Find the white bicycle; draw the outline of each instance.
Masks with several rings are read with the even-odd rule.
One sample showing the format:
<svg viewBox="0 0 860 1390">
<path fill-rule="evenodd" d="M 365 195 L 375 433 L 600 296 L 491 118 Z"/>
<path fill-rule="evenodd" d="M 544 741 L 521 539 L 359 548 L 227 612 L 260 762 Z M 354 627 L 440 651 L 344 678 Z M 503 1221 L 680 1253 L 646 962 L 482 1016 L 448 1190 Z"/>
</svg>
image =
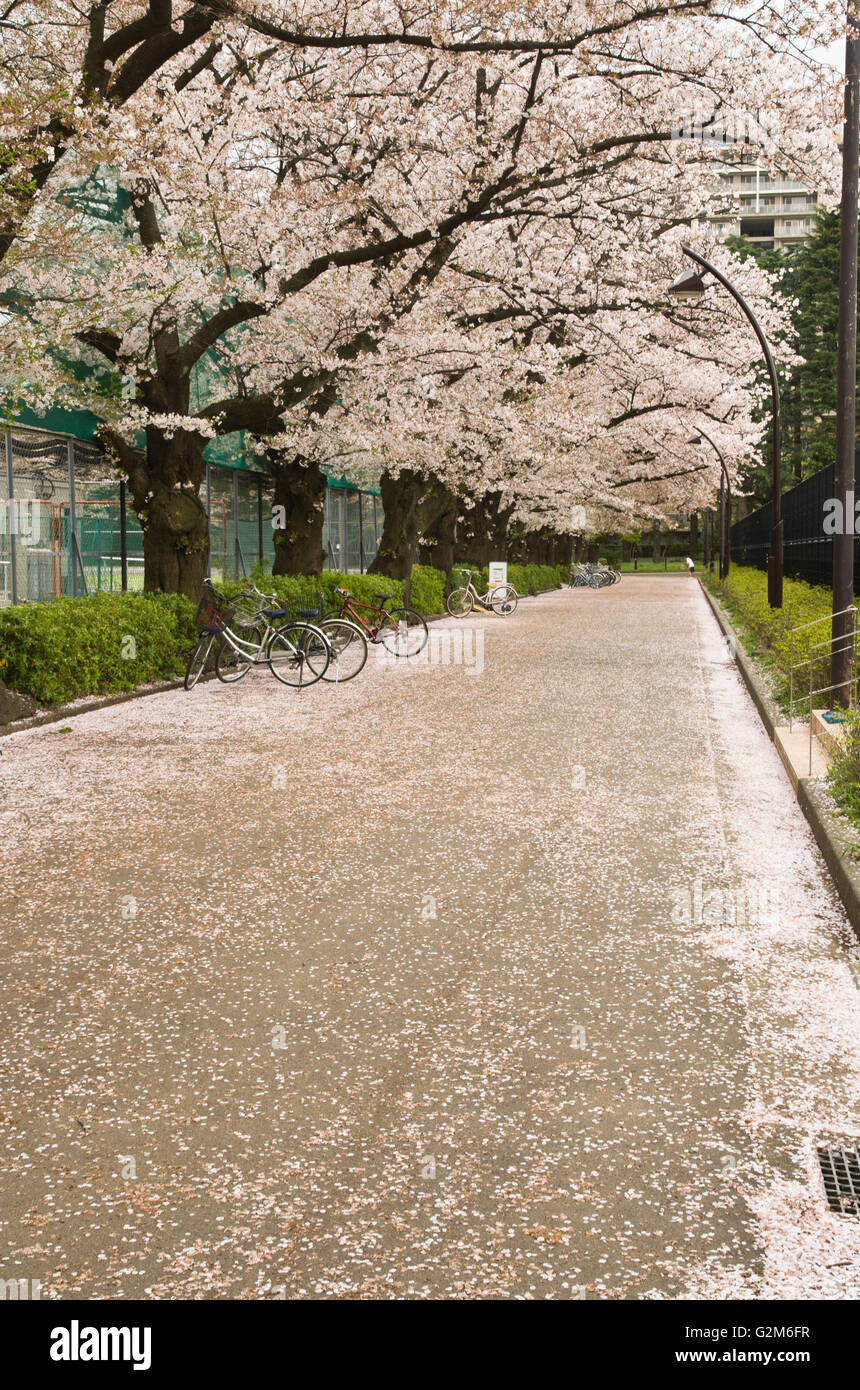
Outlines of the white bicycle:
<svg viewBox="0 0 860 1390">
<path fill-rule="evenodd" d="M 484 595 L 479 595 L 472 581 L 473 571 L 465 569 L 466 585 L 451 591 L 446 602 L 447 610 L 452 617 L 464 617 L 476 608 L 480 611 L 492 611 L 500 616 L 509 616 L 515 611 L 518 601 L 518 593 L 512 584 L 490 586 Z"/>
</svg>

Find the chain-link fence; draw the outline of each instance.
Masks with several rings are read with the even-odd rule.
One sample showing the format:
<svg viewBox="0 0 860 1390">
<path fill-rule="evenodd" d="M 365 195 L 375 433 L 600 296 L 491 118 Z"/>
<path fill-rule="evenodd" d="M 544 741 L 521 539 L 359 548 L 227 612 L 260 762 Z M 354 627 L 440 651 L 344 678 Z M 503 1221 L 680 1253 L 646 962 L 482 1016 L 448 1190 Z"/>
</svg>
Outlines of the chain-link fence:
<svg viewBox="0 0 860 1390">
<path fill-rule="evenodd" d="M 329 487 L 326 492 L 323 531 L 323 544 L 326 568 L 350 572 L 364 572 L 375 558 L 381 540 L 383 516 L 380 499 L 372 493 L 341 487 Z"/>
<path fill-rule="evenodd" d="M 98 590 L 142 590 L 144 582 L 143 534 L 125 484 L 115 477 L 98 445 L 43 430 L 14 426 L 3 432 L 3 465 L 0 469 L 0 606 L 23 601 L 41 601 Z M 210 572 L 216 580 L 248 576 L 260 558 L 272 565 L 275 551 L 271 521 L 272 481 L 263 474 L 213 465 L 207 468 L 205 497 L 210 523 Z M 322 535 L 326 567 L 363 573 L 376 555 L 382 528 L 382 510 L 377 496 L 336 485 L 327 489 Z"/>
</svg>

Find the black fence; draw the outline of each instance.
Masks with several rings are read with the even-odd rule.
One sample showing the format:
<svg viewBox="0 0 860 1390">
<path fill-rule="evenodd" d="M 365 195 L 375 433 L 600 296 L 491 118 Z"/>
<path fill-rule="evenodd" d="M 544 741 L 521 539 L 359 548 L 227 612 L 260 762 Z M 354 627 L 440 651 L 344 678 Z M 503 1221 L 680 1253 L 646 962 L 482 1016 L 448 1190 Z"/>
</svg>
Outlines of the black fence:
<svg viewBox="0 0 860 1390">
<path fill-rule="evenodd" d="M 786 575 L 829 587 L 832 582 L 832 536 L 824 533 L 825 502 L 835 496 L 834 478 L 835 466 L 831 464 L 783 494 L 782 505 L 784 544 L 784 571 Z M 730 549 L 733 562 L 766 570 L 770 544 L 772 503 L 761 508 L 730 527 Z M 860 537 L 854 537 L 854 591 L 860 591 Z M 855 496 L 860 500 L 860 448 L 855 453 Z M 853 517 L 847 517 L 846 524 L 852 527 Z"/>
</svg>

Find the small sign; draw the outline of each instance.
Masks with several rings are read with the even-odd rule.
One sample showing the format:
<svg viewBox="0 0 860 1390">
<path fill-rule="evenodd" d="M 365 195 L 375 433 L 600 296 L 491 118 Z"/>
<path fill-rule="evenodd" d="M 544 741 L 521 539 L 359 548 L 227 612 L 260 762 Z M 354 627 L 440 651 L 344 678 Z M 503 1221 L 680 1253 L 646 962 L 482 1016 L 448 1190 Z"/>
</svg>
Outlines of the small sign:
<svg viewBox="0 0 860 1390">
<path fill-rule="evenodd" d="M 490 562 L 488 567 L 489 585 L 493 587 L 507 584 L 507 562 Z"/>
</svg>

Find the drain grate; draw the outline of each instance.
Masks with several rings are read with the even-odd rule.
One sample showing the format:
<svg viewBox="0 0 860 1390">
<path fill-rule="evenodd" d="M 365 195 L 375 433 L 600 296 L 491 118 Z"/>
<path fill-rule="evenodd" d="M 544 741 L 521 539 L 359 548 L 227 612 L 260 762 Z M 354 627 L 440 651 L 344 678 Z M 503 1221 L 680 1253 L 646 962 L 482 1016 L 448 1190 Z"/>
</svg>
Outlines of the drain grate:
<svg viewBox="0 0 860 1390">
<path fill-rule="evenodd" d="M 860 1145 L 852 1148 L 840 1147 L 830 1148 L 818 1147 L 817 1152 L 829 1209 L 836 1214 L 852 1217 L 860 1217 Z"/>
</svg>

